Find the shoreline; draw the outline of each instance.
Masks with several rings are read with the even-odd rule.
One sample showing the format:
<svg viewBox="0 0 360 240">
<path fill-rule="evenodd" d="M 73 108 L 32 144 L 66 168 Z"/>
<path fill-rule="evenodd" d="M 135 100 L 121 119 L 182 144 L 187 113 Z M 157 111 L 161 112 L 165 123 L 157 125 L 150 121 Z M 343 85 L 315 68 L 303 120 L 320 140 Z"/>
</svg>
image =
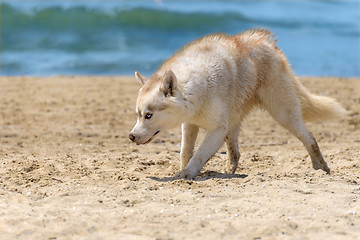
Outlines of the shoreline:
<svg viewBox="0 0 360 240">
<path fill-rule="evenodd" d="M 244 123 L 240 135 L 240 146 L 241 156 L 238 171 L 233 175 L 222 174 L 227 156 L 224 147 L 207 163 L 199 177 L 193 181 L 185 180 L 167 181 L 179 169 L 180 127 L 169 131 L 151 143 L 143 146 L 137 146 L 128 140 L 128 134 L 136 120 L 135 105 L 139 83 L 131 76 L 96 76 L 8 77 L 0 76 L 0 157 L 1 161 L 0 174 L 0 235 L 7 239 L 65 239 L 82 238 L 111 239 L 219 239 L 269 239 L 288 238 L 311 239 L 315 235 L 320 239 L 357 239 L 360 233 L 360 149 L 360 78 L 316 77 L 300 77 L 302 82 L 311 92 L 337 99 L 349 112 L 349 117 L 331 122 L 311 123 L 306 124 L 317 140 L 325 158 L 332 171 L 331 175 L 312 169 L 309 157 L 301 142 L 276 123 L 265 111 L 254 111 Z"/>
</svg>

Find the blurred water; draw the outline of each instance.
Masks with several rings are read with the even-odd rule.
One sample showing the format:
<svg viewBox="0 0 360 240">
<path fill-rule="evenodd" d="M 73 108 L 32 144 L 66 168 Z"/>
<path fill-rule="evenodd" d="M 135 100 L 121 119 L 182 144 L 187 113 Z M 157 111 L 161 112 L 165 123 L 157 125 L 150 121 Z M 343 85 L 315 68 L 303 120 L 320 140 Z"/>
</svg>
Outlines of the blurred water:
<svg viewBox="0 0 360 240">
<path fill-rule="evenodd" d="M 298 75 L 331 76 L 360 76 L 359 57 L 360 52 L 359 35 L 359 1 L 201 1 L 164 1 L 159 3 L 152 1 L 2 1 L 1 6 L 1 75 L 34 75 L 38 76 L 59 75 L 105 75 L 132 74 L 135 70 L 150 75 L 166 59 L 188 42 L 207 34 L 219 32 L 234 34 L 250 28 L 265 27 L 273 31 L 277 38 L 279 47 L 283 49 Z"/>
</svg>

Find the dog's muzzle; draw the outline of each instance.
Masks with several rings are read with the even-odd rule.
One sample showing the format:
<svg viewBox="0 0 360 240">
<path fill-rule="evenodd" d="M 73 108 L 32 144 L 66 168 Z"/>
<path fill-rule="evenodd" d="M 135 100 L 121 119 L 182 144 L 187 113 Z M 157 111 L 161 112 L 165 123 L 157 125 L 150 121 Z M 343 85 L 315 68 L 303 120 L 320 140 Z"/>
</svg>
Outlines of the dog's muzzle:
<svg viewBox="0 0 360 240">
<path fill-rule="evenodd" d="M 129 138 L 132 142 L 136 142 L 136 140 L 137 140 L 135 135 L 132 133 L 129 134 Z M 147 141 L 143 143 L 140 143 L 142 144 L 146 144 L 152 141 L 152 140 L 155 136 L 156 135 L 161 131 L 156 131 L 158 132 L 154 132 L 156 133 Z M 136 143 L 139 145 L 140 145 L 140 144 Z"/>
</svg>

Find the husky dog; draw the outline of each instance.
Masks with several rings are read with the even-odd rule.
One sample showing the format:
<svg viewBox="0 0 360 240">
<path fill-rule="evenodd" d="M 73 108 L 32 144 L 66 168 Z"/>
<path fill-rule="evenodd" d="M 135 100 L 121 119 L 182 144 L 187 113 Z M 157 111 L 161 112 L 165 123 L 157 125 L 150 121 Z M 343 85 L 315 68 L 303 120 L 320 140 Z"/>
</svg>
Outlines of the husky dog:
<svg viewBox="0 0 360 240">
<path fill-rule="evenodd" d="M 180 178 L 195 178 L 203 166 L 219 149 L 226 142 L 229 157 L 225 172 L 232 174 L 236 171 L 240 155 L 238 145 L 238 136 L 241 123 L 254 107 L 258 106 L 268 111 L 277 122 L 293 134 L 303 143 L 311 158 L 313 168 L 330 172 L 315 139 L 305 126 L 304 121 L 316 121 L 340 117 L 347 112 L 333 99 L 312 94 L 303 86 L 295 76 L 286 57 L 276 45 L 276 41 L 270 31 L 261 29 L 247 31 L 233 36 L 221 34 L 208 35 L 187 45 L 163 63 L 150 79 L 136 72 L 135 76 L 142 85 L 139 91 L 136 107 L 137 121 L 129 136 L 130 140 L 138 144 L 147 144 L 159 133 L 163 130 L 182 125 L 181 157 L 181 171 L 174 176 Z M 196 152 L 193 151 L 198 132 L 200 127 L 206 130 L 206 136 Z"/>
</svg>

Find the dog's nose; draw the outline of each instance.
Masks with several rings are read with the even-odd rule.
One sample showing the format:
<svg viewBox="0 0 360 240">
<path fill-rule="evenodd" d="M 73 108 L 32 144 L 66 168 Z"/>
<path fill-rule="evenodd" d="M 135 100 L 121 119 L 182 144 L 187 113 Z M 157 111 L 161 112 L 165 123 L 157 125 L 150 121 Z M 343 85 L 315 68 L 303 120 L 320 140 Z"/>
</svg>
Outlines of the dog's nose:
<svg viewBox="0 0 360 240">
<path fill-rule="evenodd" d="M 130 133 L 129 135 L 129 139 L 134 142 L 136 137 L 135 136 L 134 134 Z"/>
</svg>

